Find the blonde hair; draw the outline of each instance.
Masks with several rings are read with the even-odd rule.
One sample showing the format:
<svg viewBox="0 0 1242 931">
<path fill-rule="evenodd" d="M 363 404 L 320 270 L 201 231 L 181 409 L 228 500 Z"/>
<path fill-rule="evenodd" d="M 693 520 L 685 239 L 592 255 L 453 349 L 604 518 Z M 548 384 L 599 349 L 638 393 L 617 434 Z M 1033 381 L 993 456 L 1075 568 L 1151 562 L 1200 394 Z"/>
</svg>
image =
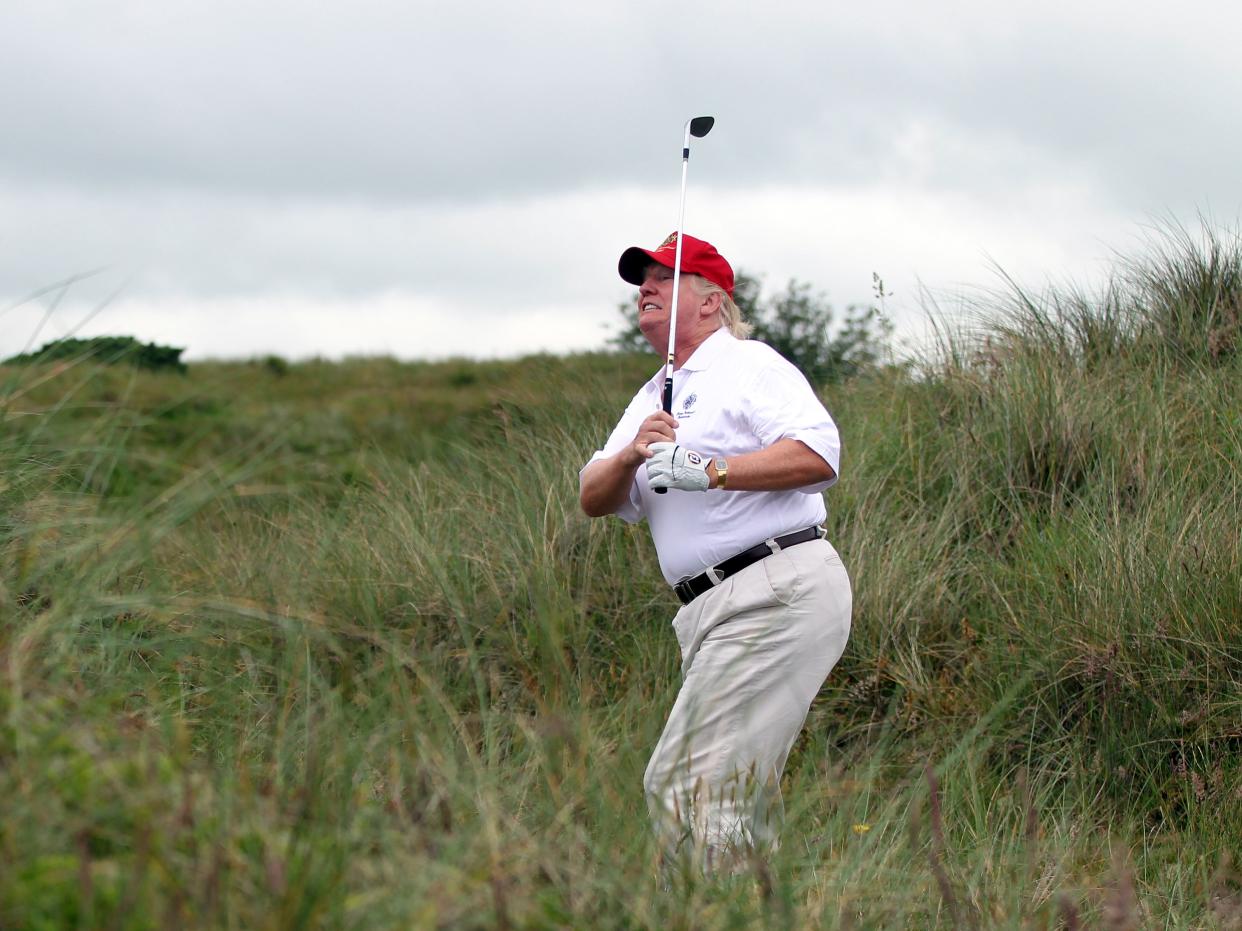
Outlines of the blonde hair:
<svg viewBox="0 0 1242 931">
<path fill-rule="evenodd" d="M 740 309 L 734 301 L 722 287 L 700 275 L 692 274 L 687 277 L 697 295 L 704 298 L 717 292 L 721 297 L 721 304 L 720 311 L 723 324 L 734 338 L 745 339 L 749 337 L 753 329 L 753 325 L 744 321 Z"/>
</svg>

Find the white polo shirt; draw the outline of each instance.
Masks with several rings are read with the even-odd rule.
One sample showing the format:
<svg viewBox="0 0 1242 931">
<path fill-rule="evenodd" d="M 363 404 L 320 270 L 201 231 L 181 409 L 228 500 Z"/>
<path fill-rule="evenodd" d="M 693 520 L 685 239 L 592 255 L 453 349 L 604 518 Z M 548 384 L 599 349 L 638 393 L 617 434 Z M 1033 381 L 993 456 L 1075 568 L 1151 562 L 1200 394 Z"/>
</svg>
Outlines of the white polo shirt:
<svg viewBox="0 0 1242 931">
<path fill-rule="evenodd" d="M 784 437 L 800 440 L 839 473 L 840 440 L 836 425 L 800 371 L 764 342 L 737 339 L 722 327 L 703 342 L 673 376 L 673 416 L 678 422 L 677 443 L 708 456 L 733 456 L 765 449 Z M 766 539 L 821 523 L 827 515 L 821 492 L 837 479 L 787 491 L 740 491 L 713 489 L 701 493 L 672 490 L 660 496 L 649 487 L 645 467 L 639 467 L 627 501 L 616 514 L 630 524 L 647 518 L 665 579 L 671 584 L 698 573 Z M 642 422 L 661 407 L 663 368 L 634 397 L 603 448 L 595 452 L 588 463 L 615 455 L 632 442 Z"/>
</svg>

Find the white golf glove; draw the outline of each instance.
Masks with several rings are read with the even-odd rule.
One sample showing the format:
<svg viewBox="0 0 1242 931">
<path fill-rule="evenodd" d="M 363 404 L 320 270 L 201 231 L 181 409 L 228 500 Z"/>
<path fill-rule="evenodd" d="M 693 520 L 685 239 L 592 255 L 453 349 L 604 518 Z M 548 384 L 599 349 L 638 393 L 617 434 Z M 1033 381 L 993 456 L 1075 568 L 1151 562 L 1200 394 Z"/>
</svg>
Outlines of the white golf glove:
<svg viewBox="0 0 1242 931">
<path fill-rule="evenodd" d="M 706 471 L 710 458 L 671 442 L 650 443 L 649 449 L 655 454 L 646 463 L 649 485 L 653 488 L 670 488 L 689 491 L 706 491 L 711 483 Z"/>
</svg>

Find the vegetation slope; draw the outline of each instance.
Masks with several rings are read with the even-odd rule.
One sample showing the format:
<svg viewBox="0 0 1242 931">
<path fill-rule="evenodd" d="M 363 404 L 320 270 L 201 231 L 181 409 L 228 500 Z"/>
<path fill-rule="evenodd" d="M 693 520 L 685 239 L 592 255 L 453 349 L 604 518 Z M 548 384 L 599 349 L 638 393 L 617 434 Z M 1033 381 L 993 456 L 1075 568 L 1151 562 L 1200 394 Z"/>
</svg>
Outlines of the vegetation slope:
<svg viewBox="0 0 1242 931">
<path fill-rule="evenodd" d="M 583 518 L 576 507 L 576 472 L 653 365 L 652 357 L 605 354 L 499 362 L 198 363 L 185 375 L 103 365 L 84 357 L 0 369 L 0 927 L 248 928 L 1242 927 L 1242 558 L 1238 533 L 1242 486 L 1242 251 L 1236 238 L 1171 236 L 1119 270 L 1105 294 L 1007 292 L 987 297 L 972 332 L 945 335 L 939 354 L 914 366 L 878 368 L 821 390 L 846 439 L 842 481 L 828 493 L 830 533 L 855 581 L 854 631 L 845 656 L 817 699 L 787 768 L 785 845 L 742 877 L 660 883 L 645 822 L 640 776 L 679 684 L 672 609 L 644 528 Z"/>
</svg>

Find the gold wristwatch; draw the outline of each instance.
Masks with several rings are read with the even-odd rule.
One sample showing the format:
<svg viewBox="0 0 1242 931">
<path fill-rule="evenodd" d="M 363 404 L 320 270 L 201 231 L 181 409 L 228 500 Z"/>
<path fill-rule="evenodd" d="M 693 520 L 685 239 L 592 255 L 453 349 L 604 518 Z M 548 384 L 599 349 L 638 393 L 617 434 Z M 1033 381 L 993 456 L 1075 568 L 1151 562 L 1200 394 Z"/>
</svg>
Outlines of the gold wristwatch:
<svg viewBox="0 0 1242 931">
<path fill-rule="evenodd" d="M 716 456 L 713 461 L 717 474 L 717 489 L 723 489 L 726 487 L 728 468 L 727 460 L 723 457 Z"/>
</svg>

